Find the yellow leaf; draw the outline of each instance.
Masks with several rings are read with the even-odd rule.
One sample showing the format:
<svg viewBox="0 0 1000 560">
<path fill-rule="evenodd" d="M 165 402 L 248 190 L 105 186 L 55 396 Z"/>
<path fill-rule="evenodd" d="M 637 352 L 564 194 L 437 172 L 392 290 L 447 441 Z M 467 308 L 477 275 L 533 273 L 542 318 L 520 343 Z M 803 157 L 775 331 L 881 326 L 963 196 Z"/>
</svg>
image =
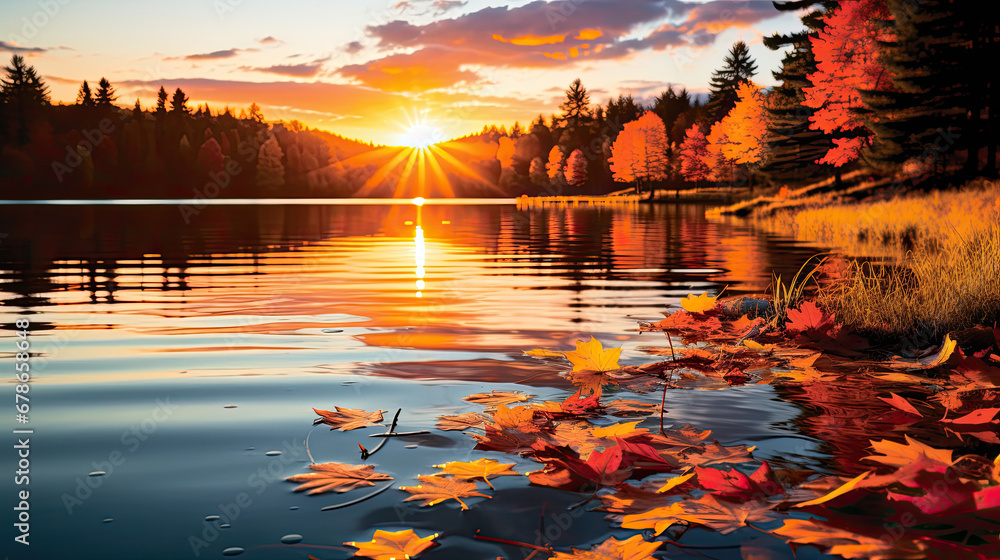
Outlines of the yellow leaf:
<svg viewBox="0 0 1000 560">
<path fill-rule="evenodd" d="M 819 498 L 797 504 L 792 507 L 804 507 L 822 504 L 838 497 L 852 490 L 864 479 L 872 472 L 870 471 L 866 471 L 828 494 Z"/>
<path fill-rule="evenodd" d="M 492 489 L 492 485 L 489 481 L 489 477 L 509 475 L 518 476 L 521 474 L 511 469 L 516 463 L 500 463 L 494 460 L 482 458 L 472 462 L 462 462 L 456 461 L 434 466 L 443 470 L 437 475 L 448 474 L 465 480 L 482 478 Z"/>
<path fill-rule="evenodd" d="M 715 307 L 718 296 L 713 297 L 709 297 L 705 291 L 701 295 L 697 296 L 690 294 L 681 299 L 681 304 L 684 310 L 694 313 L 702 313 Z"/>
<path fill-rule="evenodd" d="M 923 362 L 927 367 L 935 367 L 940 365 L 947 361 L 951 356 L 956 348 L 957 342 L 950 338 L 950 334 L 946 334 L 945 340 L 943 342 L 938 353 L 929 357 L 929 361 Z"/>
<path fill-rule="evenodd" d="M 744 346 L 751 349 L 761 351 L 769 351 L 773 349 L 775 345 L 771 344 L 763 345 L 753 340 L 749 339 L 745 339 L 743 342 Z"/>
<path fill-rule="evenodd" d="M 576 351 L 565 352 L 565 356 L 573 365 L 573 371 L 589 371 L 602 372 L 620 369 L 618 362 L 622 349 L 618 348 L 603 349 L 602 343 L 592 336 L 589 342 L 576 341 Z"/>
<path fill-rule="evenodd" d="M 664 486 L 657 490 L 658 493 L 665 493 L 685 482 L 697 474 L 694 472 L 692 472 L 687 474 L 675 477 L 668 481 Z"/>
<path fill-rule="evenodd" d="M 643 421 L 639 421 L 618 423 L 603 427 L 596 427 L 592 429 L 592 434 L 597 437 L 601 438 L 624 437 L 638 433 L 648 433 L 647 429 L 637 429 L 636 426 Z"/>
<path fill-rule="evenodd" d="M 559 351 L 555 351 L 544 349 L 534 349 L 523 352 L 524 354 L 536 357 L 564 357 L 564 352 Z"/>
<path fill-rule="evenodd" d="M 418 537 L 411 528 L 407 530 L 392 532 L 380 530 L 376 530 L 372 541 L 364 542 L 345 542 L 344 545 L 359 548 L 353 556 L 370 558 L 374 560 L 395 560 L 403 558 L 410 558 L 435 545 L 433 539 L 437 537 L 438 533 L 422 538 Z"/>
</svg>

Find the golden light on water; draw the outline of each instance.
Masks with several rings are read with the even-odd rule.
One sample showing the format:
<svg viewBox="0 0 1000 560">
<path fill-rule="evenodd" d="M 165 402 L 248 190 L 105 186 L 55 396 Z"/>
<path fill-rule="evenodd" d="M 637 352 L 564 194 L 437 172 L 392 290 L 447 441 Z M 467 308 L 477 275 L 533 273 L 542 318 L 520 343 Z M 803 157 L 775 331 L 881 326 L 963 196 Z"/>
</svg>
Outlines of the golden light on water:
<svg viewBox="0 0 1000 560">
<path fill-rule="evenodd" d="M 415 248 L 414 252 L 415 260 L 416 288 L 417 290 L 415 295 L 418 299 L 422 297 L 422 291 L 425 287 L 425 283 L 423 279 L 425 275 L 425 263 L 426 253 L 423 229 L 418 224 L 415 228 L 414 243 Z"/>
</svg>

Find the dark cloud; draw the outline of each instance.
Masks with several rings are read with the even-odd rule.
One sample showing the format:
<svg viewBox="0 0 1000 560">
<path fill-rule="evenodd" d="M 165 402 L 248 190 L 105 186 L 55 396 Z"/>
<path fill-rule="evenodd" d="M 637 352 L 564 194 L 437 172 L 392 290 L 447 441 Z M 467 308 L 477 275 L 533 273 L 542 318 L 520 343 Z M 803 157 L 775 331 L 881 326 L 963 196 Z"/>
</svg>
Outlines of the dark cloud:
<svg viewBox="0 0 1000 560">
<path fill-rule="evenodd" d="M 697 48 L 710 45 L 721 31 L 733 27 L 748 27 L 763 20 L 781 15 L 768 0 L 739 1 L 713 0 L 702 4 L 677 0 L 652 0 L 629 2 L 602 0 L 549 2 L 537 0 L 518 7 L 489 7 L 455 17 L 419 24 L 398 20 L 368 27 L 367 32 L 383 50 L 412 49 L 407 55 L 393 54 L 361 64 L 342 67 L 340 73 L 376 87 L 380 84 L 399 84 L 386 74 L 406 75 L 411 71 L 402 65 L 408 61 L 421 66 L 433 55 L 435 64 L 447 69 L 439 81 L 445 87 L 470 79 L 472 71 L 462 69 L 471 65 L 501 68 L 543 68 L 570 65 L 587 61 L 627 58 L 637 52 L 687 46 Z M 417 0 L 396 3 L 397 10 L 413 9 Z M 658 27 L 640 37 L 634 36 L 638 29 L 648 29 L 651 24 Z M 414 68 L 413 72 L 420 75 L 422 68 Z M 418 85 L 432 80 L 416 80 Z"/>
<path fill-rule="evenodd" d="M 3 51 L 15 53 L 42 53 L 48 50 L 46 49 L 38 47 L 22 47 L 18 45 L 4 41 L 0 41 L 0 51 Z"/>
<path fill-rule="evenodd" d="M 358 41 L 353 41 L 344 46 L 343 50 L 349 54 L 355 54 L 360 51 L 364 49 L 364 45 Z"/>
<path fill-rule="evenodd" d="M 268 36 L 261 39 L 257 39 L 258 43 L 266 45 L 273 44 L 281 44 L 284 42 L 279 40 L 272 36 Z"/>
<path fill-rule="evenodd" d="M 242 70 L 275 74 L 294 77 L 314 77 L 322 71 L 324 63 L 328 61 L 329 57 L 318 59 L 308 63 L 275 65 L 267 67 L 255 67 L 243 66 L 239 68 Z"/>
<path fill-rule="evenodd" d="M 216 60 L 236 57 L 241 49 L 235 48 L 230 49 L 222 50 L 207 53 L 194 54 L 181 57 L 185 60 Z M 173 60 L 177 58 L 170 58 Z"/>
</svg>

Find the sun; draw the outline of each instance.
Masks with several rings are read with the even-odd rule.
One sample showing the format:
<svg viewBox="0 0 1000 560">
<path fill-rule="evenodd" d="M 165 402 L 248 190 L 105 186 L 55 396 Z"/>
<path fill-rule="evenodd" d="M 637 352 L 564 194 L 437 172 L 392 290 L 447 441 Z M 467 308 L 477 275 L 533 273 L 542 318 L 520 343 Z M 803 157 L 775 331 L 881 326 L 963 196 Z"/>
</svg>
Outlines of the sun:
<svg viewBox="0 0 1000 560">
<path fill-rule="evenodd" d="M 445 140 L 442 130 L 438 127 L 433 126 L 423 122 L 419 122 L 409 126 L 405 132 L 399 136 L 399 143 L 404 146 L 416 149 L 423 149 L 441 142 Z"/>
</svg>

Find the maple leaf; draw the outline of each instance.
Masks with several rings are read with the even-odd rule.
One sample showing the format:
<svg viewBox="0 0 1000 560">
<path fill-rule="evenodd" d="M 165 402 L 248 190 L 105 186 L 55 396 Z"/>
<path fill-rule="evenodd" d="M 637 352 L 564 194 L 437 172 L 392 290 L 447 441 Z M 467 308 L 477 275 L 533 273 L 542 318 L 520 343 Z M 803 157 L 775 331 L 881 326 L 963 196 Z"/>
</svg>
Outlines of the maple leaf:
<svg viewBox="0 0 1000 560">
<path fill-rule="evenodd" d="M 396 560 L 402 558 L 410 558 L 418 555 L 427 549 L 436 545 L 433 539 L 437 537 L 437 533 L 422 538 L 418 537 L 412 529 L 392 532 L 381 530 L 376 530 L 372 541 L 364 542 L 345 542 L 344 545 L 359 548 L 353 556 L 370 558 L 374 560 Z"/>
<path fill-rule="evenodd" d="M 661 542 L 646 542 L 641 535 L 636 535 L 623 541 L 619 541 L 613 537 L 593 547 L 589 550 L 572 549 L 572 553 L 556 552 L 552 559 L 556 560 L 645 560 L 653 558 L 652 553 L 661 546 Z"/>
<path fill-rule="evenodd" d="M 510 468 L 516 463 L 503 463 L 490 459 L 482 458 L 472 462 L 464 462 L 454 461 L 439 465 L 433 465 L 437 468 L 443 469 L 437 475 L 449 474 L 464 480 L 477 479 L 482 478 L 493 489 L 488 477 L 509 475 L 520 476 L 520 474 Z"/>
<path fill-rule="evenodd" d="M 340 493 L 366 486 L 374 486 L 374 481 L 392 480 L 394 478 L 387 474 L 374 472 L 375 465 L 353 465 L 341 463 L 322 463 L 318 464 L 311 464 L 309 468 L 316 472 L 295 475 L 287 478 L 286 481 L 303 483 L 293 491 L 300 492 L 311 488 L 310 495 L 333 491 Z"/>
<path fill-rule="evenodd" d="M 576 341 L 576 350 L 565 352 L 565 356 L 573 365 L 573 371 L 587 371 L 602 372 L 620 369 L 618 362 L 622 349 L 616 348 L 603 349 L 602 344 L 592 336 L 589 342 Z"/>
<path fill-rule="evenodd" d="M 797 504 L 792 507 L 808 507 L 823 504 L 849 492 L 855 488 L 863 480 L 872 472 L 867 471 L 852 479 L 831 492 L 821 497 Z"/>
<path fill-rule="evenodd" d="M 489 418 L 481 414 L 473 412 L 469 412 L 458 415 L 443 415 L 438 417 L 439 422 L 437 423 L 436 428 L 443 431 L 457 431 L 479 426 L 485 423 Z"/>
<path fill-rule="evenodd" d="M 698 477 L 697 481 L 699 485 L 719 496 L 735 497 L 749 499 L 755 496 L 770 496 L 784 491 L 780 484 L 774 479 L 774 475 L 767 463 L 763 462 L 756 472 L 749 477 L 732 468 L 728 472 L 709 467 L 695 467 L 695 471 Z"/>
<path fill-rule="evenodd" d="M 621 524 L 623 528 L 632 529 L 652 529 L 657 537 L 671 526 L 682 521 L 678 516 L 683 514 L 684 510 L 680 501 L 667 506 L 658 508 L 645 512 L 637 514 L 625 515 L 622 519 Z"/>
<path fill-rule="evenodd" d="M 711 297 L 708 296 L 707 292 L 704 292 L 698 296 L 694 296 L 693 294 L 689 294 L 681 300 L 681 305 L 684 310 L 693 313 L 703 313 L 715 307 L 719 296 Z"/>
<path fill-rule="evenodd" d="M 621 416 L 640 415 L 647 416 L 659 411 L 660 405 L 657 403 L 647 403 L 632 399 L 617 399 L 604 405 L 606 410 L 611 411 L 614 416 Z"/>
<path fill-rule="evenodd" d="M 536 395 L 527 395 L 518 391 L 499 391 L 495 390 L 490 393 L 479 393 L 467 396 L 461 399 L 467 402 L 483 405 L 487 407 L 526 401 L 534 397 Z"/>
<path fill-rule="evenodd" d="M 890 393 L 891 397 L 877 397 L 881 400 L 893 407 L 899 410 L 922 417 L 923 415 L 908 401 L 904 398 L 894 393 Z"/>
<path fill-rule="evenodd" d="M 800 305 L 799 309 L 789 309 L 787 312 L 788 321 L 786 323 L 786 329 L 792 331 L 801 332 L 812 338 L 817 339 L 827 334 L 834 326 L 834 316 L 827 314 L 821 310 L 812 302 L 806 301 Z"/>
<path fill-rule="evenodd" d="M 499 404 L 493 416 L 494 423 L 502 428 L 507 429 L 514 429 L 526 433 L 539 432 L 539 427 L 533 423 L 535 411 L 531 406 L 508 407 L 503 404 Z"/>
<path fill-rule="evenodd" d="M 880 455 L 873 455 L 862 458 L 864 460 L 871 460 L 885 465 L 899 468 L 919 461 L 922 457 L 926 457 L 932 461 L 952 465 L 952 451 L 933 448 L 912 439 L 908 436 L 904 436 L 907 444 L 898 443 L 883 439 L 877 442 L 873 440 L 870 441 L 873 450 Z"/>
<path fill-rule="evenodd" d="M 354 409 L 335 407 L 335 411 L 331 411 L 316 409 L 312 409 L 321 417 L 314 421 L 314 424 L 324 423 L 331 426 L 331 430 L 336 429 L 340 431 L 347 431 L 362 428 L 381 423 L 383 419 L 382 413 L 388 412 L 384 410 L 369 412 L 359 409 Z"/>
<path fill-rule="evenodd" d="M 905 541 L 895 541 L 888 539 L 879 539 L 857 534 L 850 531 L 825 524 L 815 519 L 786 519 L 783 526 L 771 532 L 786 538 L 793 543 L 818 546 L 826 550 L 829 554 L 842 556 L 849 559 L 860 559 L 883 560 L 893 559 L 900 560 L 925 558 L 923 551 L 916 547 L 902 548 L 906 544 L 912 544 Z"/>
<path fill-rule="evenodd" d="M 467 510 L 469 506 L 460 498 L 477 497 L 491 498 L 488 496 L 477 492 L 477 485 L 472 482 L 466 482 L 452 478 L 445 478 L 433 475 L 418 475 L 418 480 L 422 483 L 416 486 L 404 486 L 400 489 L 414 494 L 403 501 L 424 500 L 421 506 L 432 506 L 450 499 L 454 499 L 461 504 L 461 509 Z"/>
</svg>

